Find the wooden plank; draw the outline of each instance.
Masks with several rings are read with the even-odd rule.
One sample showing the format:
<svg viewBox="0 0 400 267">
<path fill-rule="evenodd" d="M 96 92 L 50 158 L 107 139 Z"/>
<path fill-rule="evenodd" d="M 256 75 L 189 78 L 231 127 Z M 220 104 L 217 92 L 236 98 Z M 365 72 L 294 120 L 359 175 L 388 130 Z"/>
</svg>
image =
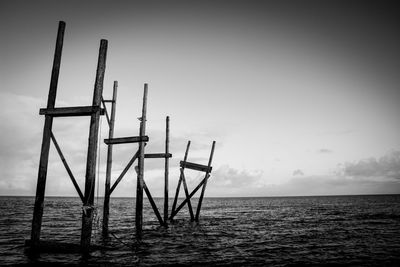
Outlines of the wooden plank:
<svg viewBox="0 0 400 267">
<path fill-rule="evenodd" d="M 208 165 L 208 167 L 210 171 L 207 171 L 205 175 L 205 181 L 203 186 L 202 189 L 198 203 L 196 214 L 196 216 L 195 220 L 198 221 L 199 221 L 199 216 L 201 208 L 204 195 L 208 179 L 208 174 L 210 173 L 211 169 L 211 165 L 213 157 L 215 146 L 216 141 L 213 141 L 210 155 Z"/>
<path fill-rule="evenodd" d="M 111 191 L 110 189 L 112 165 L 113 151 L 113 146 L 109 145 L 107 148 L 107 157 L 106 174 L 105 189 L 105 193 L 103 209 L 103 217 L 102 232 L 103 236 L 108 237 L 109 213 L 109 207 Z M 113 98 L 111 108 L 111 116 L 109 119 L 109 133 L 108 138 L 112 140 L 114 133 L 114 127 L 116 111 L 116 103 L 118 83 L 117 81 L 114 81 L 113 88 Z M 103 105 L 105 106 L 104 101 L 103 99 Z"/>
<path fill-rule="evenodd" d="M 180 161 L 180 167 L 185 168 L 191 169 L 204 172 L 211 172 L 212 168 L 212 167 L 204 165 L 194 163 L 190 162 L 188 162 Z"/>
<path fill-rule="evenodd" d="M 99 127 L 100 111 L 92 113 L 91 117 L 89 134 L 88 151 L 86 168 L 85 183 L 84 205 L 82 215 L 81 247 L 83 251 L 89 251 L 91 240 L 92 228 L 93 210 L 92 208 L 94 200 L 94 191 L 96 175 L 96 163 Z M 92 106 L 100 106 L 103 89 L 103 84 L 106 65 L 107 48 L 108 44 L 107 40 L 101 39 L 100 44 L 98 62 L 95 82 Z"/>
<path fill-rule="evenodd" d="M 114 138 L 104 139 L 104 143 L 108 145 L 122 144 L 131 143 L 149 142 L 149 137 L 147 136 L 135 136 L 133 137 L 128 137 Z"/>
<path fill-rule="evenodd" d="M 149 190 L 145 182 L 144 183 L 144 190 L 148 198 L 154 212 L 161 226 L 162 225 L 164 224 L 164 223 L 160 214 L 157 207 Z"/>
<path fill-rule="evenodd" d="M 100 106 L 79 106 L 75 107 L 70 107 L 48 108 L 44 108 L 40 109 L 39 114 L 42 115 L 46 115 L 54 117 L 65 117 L 84 116 L 90 116 L 94 113 L 98 112 L 100 109 L 100 115 L 104 115 L 104 109 L 101 109 Z"/>
<path fill-rule="evenodd" d="M 106 115 L 106 119 L 109 126 L 110 128 L 110 117 L 107 110 L 107 107 L 104 100 L 103 101 L 103 96 L 101 100 L 103 106 L 105 117 Z M 114 83 L 116 82 L 115 80 Z M 114 101 L 113 103 L 115 103 Z"/>
<path fill-rule="evenodd" d="M 137 151 L 128 163 L 124 169 L 114 183 L 110 190 L 110 196 L 114 190 L 119 183 L 122 179 L 126 173 L 132 165 L 136 159 L 137 159 L 139 155 L 139 151 Z"/>
<path fill-rule="evenodd" d="M 152 153 L 148 154 L 145 154 L 144 157 L 147 158 L 171 158 L 172 156 L 172 154 L 168 153 Z"/>
<path fill-rule="evenodd" d="M 187 198 L 185 198 L 183 202 L 178 206 L 178 208 L 172 212 L 171 213 L 170 219 L 172 220 L 175 215 L 182 209 L 187 202 Z M 189 198 L 193 197 L 193 196 L 201 187 L 204 184 L 205 180 L 209 178 L 210 174 L 209 173 L 207 177 L 202 180 L 194 190 L 189 194 Z"/>
<path fill-rule="evenodd" d="M 139 146 L 138 169 L 137 181 L 136 202 L 135 224 L 136 228 L 136 238 L 141 241 L 142 236 L 143 214 L 143 204 L 144 170 L 144 154 L 145 142 L 139 142 Z M 144 137 L 146 130 L 146 123 L 147 103 L 148 85 L 144 84 L 143 104 L 142 109 L 142 114 L 140 126 L 140 137 Z"/>
<path fill-rule="evenodd" d="M 36 193 L 32 223 L 31 236 L 31 247 L 34 249 L 39 246 L 41 230 L 43 212 L 45 191 L 47 175 L 48 162 L 52 127 L 53 121 L 53 117 L 49 116 L 46 116 L 44 126 L 41 149 L 37 182 Z M 51 77 L 50 85 L 47 104 L 48 109 L 54 108 L 56 99 L 57 89 L 60 67 L 62 53 L 64 33 L 65 31 L 65 22 L 59 21 L 58 30 L 54 55 Z"/>
<path fill-rule="evenodd" d="M 174 216 L 175 215 L 171 215 L 174 214 L 178 198 L 181 184 L 182 182 L 182 175 L 180 175 L 178 182 L 178 183 L 174 199 L 173 205 L 172 207 L 170 220 L 172 220 Z M 189 140 L 187 144 L 187 145 L 184 157 L 184 161 L 186 162 L 188 156 L 188 152 L 190 147 L 191 141 Z"/>
<path fill-rule="evenodd" d="M 169 131 L 170 133 L 169 126 L 169 116 L 167 116 L 166 119 L 166 131 L 165 150 L 165 154 L 169 156 L 166 156 L 165 159 L 164 178 L 164 224 L 167 225 L 168 215 L 168 207 L 169 197 L 168 193 L 169 181 L 169 158 L 173 156 L 169 152 Z"/>
<path fill-rule="evenodd" d="M 79 186 L 76 181 L 75 177 L 73 175 L 71 170 L 68 165 L 64 156 L 55 138 L 53 133 L 51 133 L 51 138 L 61 159 L 68 174 L 78 194 L 81 199 L 82 203 L 84 200 L 84 198 Z"/>
<path fill-rule="evenodd" d="M 176 190 L 174 199 L 171 211 L 171 215 L 174 214 L 176 207 L 179 194 L 180 188 L 182 181 L 181 176 L 180 176 L 178 181 L 177 188 Z M 171 216 L 170 219 L 171 221 L 173 218 L 173 216 Z"/>
<path fill-rule="evenodd" d="M 184 188 L 184 190 L 188 206 L 190 217 L 193 222 L 195 218 L 194 217 L 193 209 L 191 203 L 190 198 L 186 181 L 184 173 L 184 169 L 182 168 L 180 168 L 181 175 Z"/>
</svg>

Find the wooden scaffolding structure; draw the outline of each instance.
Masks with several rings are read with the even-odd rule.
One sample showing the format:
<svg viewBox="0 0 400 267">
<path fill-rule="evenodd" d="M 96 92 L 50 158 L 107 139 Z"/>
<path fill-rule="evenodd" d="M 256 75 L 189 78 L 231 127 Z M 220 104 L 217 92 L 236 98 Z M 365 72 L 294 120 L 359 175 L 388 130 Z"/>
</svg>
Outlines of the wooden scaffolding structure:
<svg viewBox="0 0 400 267">
<path fill-rule="evenodd" d="M 92 230 L 93 208 L 95 180 L 96 161 L 98 141 L 99 123 L 100 115 L 104 115 L 104 110 L 100 107 L 102 97 L 104 74 L 105 73 L 107 49 L 108 44 L 107 40 L 101 40 L 100 44 L 93 98 L 92 106 L 69 107 L 57 108 L 55 106 L 63 43 L 65 28 L 65 22 L 60 21 L 59 24 L 55 51 L 49 92 L 47 106 L 45 109 L 40 109 L 40 115 L 44 115 L 45 119 L 42 142 L 39 166 L 37 185 L 32 224 L 31 238 L 30 243 L 32 248 L 37 249 L 40 247 L 40 240 L 46 183 L 50 144 L 50 140 L 52 140 L 61 159 L 83 203 L 81 241 L 81 246 L 84 251 L 88 250 L 90 246 Z M 64 157 L 52 131 L 53 118 L 58 117 L 73 117 L 75 116 L 90 116 L 90 122 L 89 137 L 87 157 L 84 194 L 80 189 Z"/>
<path fill-rule="evenodd" d="M 139 128 L 139 136 L 124 137 L 114 138 L 118 82 L 114 80 L 112 100 L 103 100 L 103 84 L 105 72 L 108 41 L 101 39 L 100 44 L 92 104 L 91 106 L 66 107 L 55 107 L 65 28 L 65 22 L 61 21 L 59 23 L 47 104 L 46 108 L 41 108 L 39 114 L 45 116 L 35 201 L 32 221 L 31 238 L 25 243 L 37 252 L 41 246 L 52 246 L 52 244 L 40 240 L 44 203 L 50 145 L 52 141 L 71 180 L 82 202 L 82 222 L 80 250 L 88 253 L 91 243 L 92 227 L 94 212 L 94 198 L 96 175 L 96 163 L 98 143 L 99 124 L 100 116 L 105 114 L 109 129 L 108 138 L 103 140 L 107 147 L 107 155 L 105 189 L 103 212 L 102 231 L 103 236 L 108 236 L 109 230 L 110 198 L 112 193 L 135 161 L 138 161 L 136 168 L 137 178 L 135 224 L 136 237 L 139 241 L 142 237 L 143 219 L 143 191 L 145 192 L 160 225 L 166 226 L 182 208 L 187 203 L 192 221 L 198 221 L 207 181 L 210 176 L 212 169 L 211 165 L 216 141 L 213 142 L 208 166 L 187 162 L 187 158 L 190 145 L 190 141 L 188 142 L 184 160 L 180 162 L 180 176 L 171 214 L 168 213 L 169 160 L 172 156 L 169 150 L 170 137 L 170 117 L 166 116 L 165 153 L 145 153 L 145 148 L 149 139 L 146 133 L 148 84 L 144 84 L 142 109 Z M 78 116 L 90 116 L 89 138 L 87 155 L 84 193 L 80 188 L 65 158 L 52 130 L 53 118 L 60 117 L 75 117 Z M 144 179 L 144 159 L 164 159 L 164 194 L 163 217 L 159 212 L 158 208 Z M 124 169 L 111 186 L 113 151 L 113 145 L 138 143 L 138 148 Z M 184 172 L 185 168 L 205 172 L 205 177 L 195 189 L 189 194 Z M 193 212 L 190 199 L 201 187 L 202 189 L 195 216 Z M 176 208 L 181 183 L 183 183 L 186 197 L 184 201 Z M 111 113 L 107 111 L 107 103 L 111 103 Z"/>
<path fill-rule="evenodd" d="M 115 111 L 115 98 L 116 94 L 114 93 L 113 99 L 114 100 L 111 113 L 111 117 L 109 127 L 109 138 L 104 140 L 108 147 L 106 174 L 105 194 L 103 212 L 103 227 L 102 232 L 104 236 L 107 236 L 109 231 L 109 208 L 110 196 L 135 161 L 138 160 L 138 164 L 136 169 L 137 175 L 136 206 L 135 219 L 136 235 L 139 240 L 142 236 L 143 218 L 143 191 L 145 192 L 149 200 L 153 210 L 161 226 L 162 225 L 166 225 L 166 218 L 168 218 L 168 194 L 169 158 L 173 157 L 169 152 L 169 116 L 166 117 L 166 130 L 165 153 L 161 153 L 145 154 L 145 147 L 150 138 L 146 134 L 147 106 L 148 85 L 145 83 L 143 97 L 142 114 L 140 118 L 140 127 L 139 136 L 113 138 L 114 131 Z M 156 205 L 149 189 L 144 180 L 144 158 L 165 158 L 164 185 L 164 220 Z M 139 143 L 138 149 L 111 187 L 112 151 L 115 144 Z M 114 85 L 114 92 L 116 91 L 116 82 Z"/>
</svg>

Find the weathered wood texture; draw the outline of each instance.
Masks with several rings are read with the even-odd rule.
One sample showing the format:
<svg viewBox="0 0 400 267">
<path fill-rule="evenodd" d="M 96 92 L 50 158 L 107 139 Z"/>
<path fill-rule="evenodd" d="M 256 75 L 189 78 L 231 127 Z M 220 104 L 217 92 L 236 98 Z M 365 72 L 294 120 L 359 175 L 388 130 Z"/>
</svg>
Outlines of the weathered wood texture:
<svg viewBox="0 0 400 267">
<path fill-rule="evenodd" d="M 41 115 L 45 115 L 55 117 L 64 117 L 83 116 L 91 116 L 91 115 L 100 111 L 100 115 L 104 115 L 104 109 L 101 109 L 100 106 L 78 106 L 76 107 L 65 107 L 40 109 L 39 114 Z"/>
<path fill-rule="evenodd" d="M 94 193 L 96 169 L 96 162 L 98 139 L 99 125 L 100 111 L 99 111 L 92 114 L 90 123 L 88 151 L 86 169 L 85 183 L 84 206 L 82 218 L 81 246 L 83 251 L 88 251 L 90 246 L 91 240 L 92 228 L 93 210 L 92 208 L 94 200 Z M 102 97 L 104 76 L 105 72 L 108 41 L 103 39 L 100 43 L 98 62 L 93 97 L 93 106 L 100 106 Z"/>
<path fill-rule="evenodd" d="M 136 202 L 136 211 L 135 216 L 136 236 L 139 241 L 142 237 L 143 212 L 143 198 L 144 176 L 144 154 L 145 142 L 139 142 L 139 146 L 138 169 L 137 181 Z M 140 126 L 140 137 L 145 137 L 146 127 L 147 101 L 148 86 L 149 85 L 145 84 L 144 85 L 143 103 L 142 110 L 142 114 Z"/>
<path fill-rule="evenodd" d="M 36 193 L 33 216 L 31 234 L 31 244 L 32 248 L 38 247 L 39 245 L 43 212 L 43 207 L 45 192 L 47 173 L 49 153 L 51 133 L 53 121 L 53 117 L 49 116 L 46 116 L 44 126 L 42 141 L 41 151 L 38 174 Z M 60 67 L 65 27 L 65 22 L 61 21 L 59 23 L 56 43 L 51 78 L 47 106 L 48 110 L 54 108 L 56 99 L 57 89 Z"/>
<path fill-rule="evenodd" d="M 149 154 L 145 154 L 144 157 L 147 158 L 171 158 L 172 156 L 172 154 L 168 153 L 153 153 Z"/>
<path fill-rule="evenodd" d="M 103 209 L 103 217 L 102 232 L 103 236 L 108 236 L 109 214 L 110 193 L 111 174 L 112 168 L 113 146 L 108 144 L 107 153 L 106 178 L 105 185 L 105 193 Z M 108 138 L 112 140 L 114 133 L 114 127 L 116 111 L 116 104 L 117 94 L 118 82 L 114 80 L 113 89 L 113 94 L 111 108 L 111 116 L 109 120 L 109 133 Z M 104 103 L 106 101 L 103 101 L 103 105 Z"/>
<path fill-rule="evenodd" d="M 190 162 L 180 161 L 180 167 L 195 170 L 205 172 L 211 172 L 212 169 L 213 168 L 205 165 L 203 165 Z"/>
<path fill-rule="evenodd" d="M 170 130 L 169 125 L 170 119 L 168 115 L 166 118 L 166 130 L 165 149 L 165 154 L 169 156 L 167 157 L 166 155 L 165 159 L 164 178 L 164 222 L 165 226 L 167 224 L 168 216 L 168 206 L 169 196 L 168 192 L 169 184 L 169 158 L 173 156 L 169 153 L 169 136 Z"/>
<path fill-rule="evenodd" d="M 211 171 L 211 166 L 216 142 L 214 140 L 213 142 L 209 159 L 208 166 L 208 170 L 205 175 L 205 179 L 199 199 L 197 207 L 196 215 L 195 220 L 198 221 L 199 219 L 200 212 L 204 195 L 208 179 L 209 175 L 209 174 Z"/>
<path fill-rule="evenodd" d="M 83 203 L 84 199 L 84 198 L 79 186 L 76 181 L 75 177 L 73 175 L 71 170 L 68 165 L 64 156 L 55 138 L 53 133 L 51 133 L 51 138 L 60 157 L 69 176 L 80 198 Z"/>
<path fill-rule="evenodd" d="M 108 145 L 122 144 L 131 143 L 147 142 L 149 141 L 149 137 L 144 135 L 144 136 L 125 137 L 118 138 L 114 138 L 104 139 L 104 143 Z"/>
</svg>

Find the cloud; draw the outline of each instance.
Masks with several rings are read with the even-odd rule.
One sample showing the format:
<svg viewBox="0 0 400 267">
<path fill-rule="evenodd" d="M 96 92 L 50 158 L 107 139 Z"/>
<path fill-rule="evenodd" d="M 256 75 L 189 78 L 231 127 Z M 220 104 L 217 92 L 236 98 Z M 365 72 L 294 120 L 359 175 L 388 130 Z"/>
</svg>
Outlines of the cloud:
<svg viewBox="0 0 400 267">
<path fill-rule="evenodd" d="M 293 176 L 303 176 L 304 174 L 302 170 L 298 169 L 294 171 L 293 172 Z"/>
<path fill-rule="evenodd" d="M 333 153 L 333 150 L 323 148 L 316 151 L 319 153 L 324 154 L 328 154 Z"/>
<path fill-rule="evenodd" d="M 344 163 L 344 174 L 348 176 L 359 177 L 376 177 L 391 178 L 400 179 L 400 151 L 391 151 L 382 157 L 378 159 L 372 158 L 365 159 L 360 161 L 356 163 Z"/>
</svg>

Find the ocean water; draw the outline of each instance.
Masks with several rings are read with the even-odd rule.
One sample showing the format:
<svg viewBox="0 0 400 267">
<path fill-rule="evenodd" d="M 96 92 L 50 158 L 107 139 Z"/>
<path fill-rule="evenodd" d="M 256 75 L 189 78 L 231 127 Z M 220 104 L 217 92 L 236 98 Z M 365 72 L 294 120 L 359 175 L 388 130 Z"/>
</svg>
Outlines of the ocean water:
<svg viewBox="0 0 400 267">
<path fill-rule="evenodd" d="M 118 266 L 122 265 L 139 266 L 162 266 L 166 265 L 197 266 L 296 266 L 300 265 L 309 266 L 331 265 L 338 266 L 400 266 L 400 195 L 376 195 L 370 196 L 273 197 L 263 198 L 205 198 L 203 204 L 199 223 L 191 223 L 186 205 L 168 228 L 160 227 L 146 199 L 144 210 L 144 234 L 142 243 L 136 243 L 134 236 L 134 216 L 135 198 L 111 198 L 110 223 L 110 236 L 107 240 L 101 237 L 101 225 L 95 219 L 92 243 L 104 246 L 86 255 L 75 253 L 43 253 L 34 256 L 24 249 L 24 240 L 29 238 L 34 201 L 34 197 L 0 197 L 0 265 L 61 265 Z M 79 198 L 46 197 L 41 239 L 80 244 L 81 204 Z M 102 199 L 99 199 L 99 217 L 101 223 Z M 161 212 L 163 199 L 155 199 Z M 196 198 L 192 206 L 196 206 Z"/>
</svg>

